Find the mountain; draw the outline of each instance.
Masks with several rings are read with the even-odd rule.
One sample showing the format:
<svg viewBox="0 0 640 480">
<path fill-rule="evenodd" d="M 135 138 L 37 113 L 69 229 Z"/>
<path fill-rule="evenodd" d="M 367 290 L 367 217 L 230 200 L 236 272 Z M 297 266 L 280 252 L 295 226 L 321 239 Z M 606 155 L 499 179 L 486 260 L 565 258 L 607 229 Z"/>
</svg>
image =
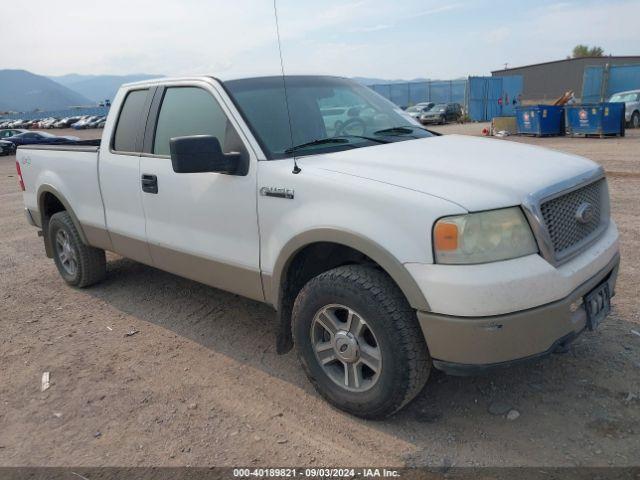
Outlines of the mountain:
<svg viewBox="0 0 640 480">
<path fill-rule="evenodd" d="M 32 111 L 36 109 L 47 110 L 53 110 L 64 109 L 70 106 L 93 104 L 88 98 L 66 87 L 61 85 L 46 77 L 34 74 L 24 70 L 0 70 L 0 111 Z"/>
<path fill-rule="evenodd" d="M 49 77 L 50 79 L 79 93 L 95 102 L 99 102 L 107 99 L 112 100 L 121 85 L 127 83 L 151 79 L 161 77 L 160 75 L 137 74 L 117 76 L 115 75 L 90 75 L 68 74 L 68 75 Z"/>
</svg>

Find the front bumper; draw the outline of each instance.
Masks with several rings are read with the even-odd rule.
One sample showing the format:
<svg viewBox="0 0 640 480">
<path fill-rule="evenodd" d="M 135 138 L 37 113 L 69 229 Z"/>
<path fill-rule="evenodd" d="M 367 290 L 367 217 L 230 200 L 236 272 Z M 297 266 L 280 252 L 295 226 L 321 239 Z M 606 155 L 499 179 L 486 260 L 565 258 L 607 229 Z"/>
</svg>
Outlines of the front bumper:
<svg viewBox="0 0 640 480">
<path fill-rule="evenodd" d="M 428 117 L 424 118 L 420 118 L 419 121 L 424 124 L 439 123 L 443 120 L 442 119 L 441 117 Z"/>
<path fill-rule="evenodd" d="M 620 256 L 616 253 L 606 266 L 563 299 L 538 307 L 512 313 L 487 317 L 458 317 L 418 311 L 418 319 L 436 368 L 458 375 L 477 373 L 486 369 L 511 364 L 515 361 L 527 360 L 547 354 L 569 343 L 585 329 L 587 316 L 583 305 L 578 305 L 582 297 L 604 281 L 609 283 L 610 292 L 614 295 Z"/>
</svg>

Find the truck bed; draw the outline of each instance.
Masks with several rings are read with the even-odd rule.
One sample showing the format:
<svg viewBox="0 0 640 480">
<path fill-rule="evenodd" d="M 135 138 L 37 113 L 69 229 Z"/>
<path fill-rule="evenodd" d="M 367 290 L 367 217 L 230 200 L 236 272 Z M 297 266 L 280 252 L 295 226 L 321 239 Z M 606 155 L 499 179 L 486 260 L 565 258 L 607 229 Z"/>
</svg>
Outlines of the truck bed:
<svg viewBox="0 0 640 480">
<path fill-rule="evenodd" d="M 64 144 L 50 145 L 26 145 L 18 147 L 19 149 L 26 150 L 45 150 L 70 151 L 97 152 L 101 144 L 101 139 L 94 139 L 92 140 L 81 140 Z"/>
<path fill-rule="evenodd" d="M 44 191 L 52 193 L 63 203 L 74 206 L 73 210 L 79 222 L 86 227 L 105 229 L 105 219 L 98 177 L 98 163 L 100 140 L 86 140 L 68 144 L 52 145 L 29 145 L 18 147 L 17 160 L 20 165 L 25 186 L 24 197 L 25 205 L 36 218 L 40 215 L 39 200 Z"/>
</svg>

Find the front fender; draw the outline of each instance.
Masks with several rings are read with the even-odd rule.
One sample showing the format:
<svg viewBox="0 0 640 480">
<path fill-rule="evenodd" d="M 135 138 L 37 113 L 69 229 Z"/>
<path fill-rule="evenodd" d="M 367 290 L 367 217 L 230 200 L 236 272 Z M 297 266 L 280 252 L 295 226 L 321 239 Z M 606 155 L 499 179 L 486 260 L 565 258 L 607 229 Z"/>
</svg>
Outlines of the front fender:
<svg viewBox="0 0 640 480">
<path fill-rule="evenodd" d="M 272 305 L 277 306 L 283 277 L 295 255 L 304 248 L 314 243 L 327 242 L 347 246 L 367 256 L 377 263 L 392 278 L 402 291 L 412 307 L 416 309 L 428 311 L 429 307 L 428 303 L 417 284 L 406 268 L 392 254 L 375 242 L 355 232 L 333 228 L 326 227 L 309 230 L 297 235 L 289 240 L 282 249 L 276 261 L 272 275 L 263 275 L 263 282 L 266 298 Z"/>
</svg>

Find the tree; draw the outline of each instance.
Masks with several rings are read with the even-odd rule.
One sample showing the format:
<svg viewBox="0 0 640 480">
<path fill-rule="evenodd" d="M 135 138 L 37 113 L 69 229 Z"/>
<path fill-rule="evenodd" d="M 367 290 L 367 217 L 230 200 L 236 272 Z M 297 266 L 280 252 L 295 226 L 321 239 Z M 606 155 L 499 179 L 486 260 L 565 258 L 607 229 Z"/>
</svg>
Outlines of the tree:
<svg viewBox="0 0 640 480">
<path fill-rule="evenodd" d="M 580 45 L 575 46 L 572 54 L 572 58 L 589 57 L 601 57 L 604 55 L 604 51 L 601 47 L 595 46 L 591 47 L 591 48 L 586 45 L 578 44 Z"/>
</svg>

